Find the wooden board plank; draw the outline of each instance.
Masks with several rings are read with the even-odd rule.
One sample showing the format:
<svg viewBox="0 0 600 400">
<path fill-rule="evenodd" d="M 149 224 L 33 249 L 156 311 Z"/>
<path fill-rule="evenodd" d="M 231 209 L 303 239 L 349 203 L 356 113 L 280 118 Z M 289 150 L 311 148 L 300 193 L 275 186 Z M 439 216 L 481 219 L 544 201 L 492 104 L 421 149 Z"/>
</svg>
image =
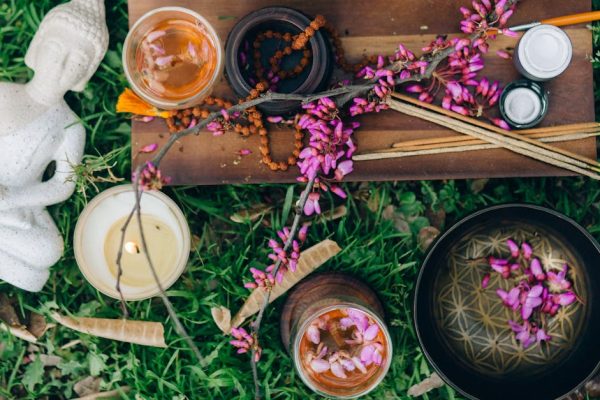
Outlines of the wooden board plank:
<svg viewBox="0 0 600 400">
<path fill-rule="evenodd" d="M 129 0 L 130 23 L 134 22 L 144 13 L 156 7 L 175 5 L 193 9 L 206 17 L 215 27 L 223 42 L 236 21 L 253 10 L 272 5 L 285 5 L 301 10 L 309 15 L 324 14 L 343 35 L 343 42 L 350 59 L 359 60 L 363 54 L 390 54 L 400 42 L 412 49 L 419 49 L 438 33 L 456 31 L 461 17 L 457 10 L 460 5 L 467 5 L 467 0 L 411 0 L 395 1 L 375 0 L 368 2 L 352 0 L 307 1 L 291 0 L 247 0 L 236 2 L 205 0 Z M 217 138 L 203 134 L 183 139 L 162 162 L 164 173 L 173 178 L 173 184 L 213 184 L 279 182 L 292 182 L 297 174 L 295 167 L 286 173 L 273 173 L 260 163 L 258 152 L 258 137 L 242 138 L 233 132 Z M 544 176 L 565 175 L 564 171 L 504 150 L 489 150 L 474 153 L 461 153 L 356 163 L 355 172 L 348 177 L 354 181 L 401 180 L 491 177 Z M 550 112 L 542 126 L 594 121 L 593 77 L 591 63 L 586 59 L 592 52 L 591 33 L 582 25 L 566 29 L 575 47 L 572 65 L 562 76 L 547 85 L 551 101 Z M 376 115 L 366 116 L 360 119 L 363 126 L 355 133 L 360 151 L 382 149 L 397 141 L 453 134 L 435 125 L 389 111 Z M 559 15 L 589 11 L 591 6 L 589 1 L 568 2 L 560 0 L 533 1 L 523 1 L 511 22 L 516 24 Z M 506 83 L 518 77 L 512 63 L 494 56 L 495 50 L 514 45 L 515 39 L 502 38 L 494 42 L 486 61 L 485 75 Z M 132 129 L 132 145 L 134 155 L 141 146 L 151 143 L 164 143 L 168 134 L 163 121 L 156 121 L 149 124 L 134 122 Z M 292 148 L 292 133 L 288 130 L 275 130 L 271 132 L 274 159 L 286 159 Z M 592 158 L 596 158 L 596 140 L 592 138 L 556 145 Z M 217 95 L 232 98 L 232 92 L 223 78 L 215 91 Z M 241 159 L 235 153 L 242 148 L 250 148 L 254 153 Z M 138 157 L 135 162 L 143 161 L 145 157 Z"/>
</svg>

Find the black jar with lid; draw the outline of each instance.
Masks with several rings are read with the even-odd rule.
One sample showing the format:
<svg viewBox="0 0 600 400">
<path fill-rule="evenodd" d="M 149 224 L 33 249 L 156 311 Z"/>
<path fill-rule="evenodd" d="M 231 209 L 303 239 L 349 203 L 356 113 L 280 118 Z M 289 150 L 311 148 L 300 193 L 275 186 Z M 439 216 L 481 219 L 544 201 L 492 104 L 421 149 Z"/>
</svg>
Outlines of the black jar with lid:
<svg viewBox="0 0 600 400">
<path fill-rule="evenodd" d="M 311 19 L 299 11 L 284 7 L 267 7 L 251 13 L 243 18 L 234 26 L 227 39 L 225 54 L 225 69 L 226 77 L 234 92 L 239 98 L 246 98 L 255 85 L 252 80 L 255 76 L 253 54 L 254 50 L 253 44 L 258 34 L 271 30 L 276 32 L 298 34 L 311 24 Z M 312 53 L 312 57 L 309 63 L 302 73 L 296 77 L 284 80 L 278 83 L 278 91 L 282 93 L 305 94 L 312 94 L 326 89 L 330 79 L 334 64 L 333 55 L 328 36 L 320 29 L 309 41 L 309 47 Z M 278 101 L 260 104 L 259 108 L 268 115 L 285 115 L 296 111 L 301 103 L 297 101 Z M 263 65 L 267 71 L 269 67 L 268 60 L 276 50 L 282 49 L 277 39 L 264 41 L 261 48 Z M 301 50 L 283 58 L 282 69 L 289 69 L 297 65 L 303 55 Z M 241 52 L 245 52 L 246 64 L 241 58 Z"/>
<path fill-rule="evenodd" d="M 516 129 L 524 129 L 531 128 L 537 125 L 544 119 L 548 112 L 548 108 L 549 104 L 548 95 L 541 84 L 527 79 L 522 79 L 511 83 L 506 86 L 503 91 L 499 101 L 499 106 L 502 117 L 510 126 Z"/>
</svg>

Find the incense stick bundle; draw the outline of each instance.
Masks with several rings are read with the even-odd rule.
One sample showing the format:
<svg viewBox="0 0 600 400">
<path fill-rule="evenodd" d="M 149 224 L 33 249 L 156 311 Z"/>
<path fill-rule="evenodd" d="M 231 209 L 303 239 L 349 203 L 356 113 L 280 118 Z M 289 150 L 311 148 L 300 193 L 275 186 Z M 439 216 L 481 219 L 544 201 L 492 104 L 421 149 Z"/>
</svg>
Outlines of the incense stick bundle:
<svg viewBox="0 0 600 400">
<path fill-rule="evenodd" d="M 600 163 L 594 160 L 549 145 L 538 140 L 507 131 L 472 118 L 463 116 L 433 105 L 421 102 L 404 95 L 395 94 L 392 96 L 403 101 L 388 98 L 387 103 L 394 110 L 429 121 L 494 145 L 506 148 L 519 154 L 595 179 L 600 180 Z M 390 159 L 393 153 L 385 153 Z"/>
<path fill-rule="evenodd" d="M 353 157 L 353 161 L 368 161 L 386 159 L 410 157 L 418 156 L 456 153 L 469 151 L 488 150 L 502 148 L 502 146 L 487 143 L 487 144 L 464 145 L 456 146 L 453 144 L 450 146 L 438 146 L 431 148 L 427 148 L 427 146 L 418 147 L 414 149 L 409 149 L 397 148 L 380 150 L 369 153 L 359 154 Z M 546 138 L 540 139 L 544 142 L 549 143 L 565 141 L 579 140 L 600 135 L 600 133 L 594 134 L 577 134 Z"/>
<path fill-rule="evenodd" d="M 523 130 L 518 132 L 519 135 L 524 135 L 536 139 L 549 139 L 542 142 L 551 142 L 571 140 L 572 135 L 595 134 L 600 134 L 600 124 L 594 123 L 588 123 L 586 124 L 577 124 L 565 125 L 558 127 L 552 127 L 552 131 L 545 128 L 530 130 Z M 421 149 L 425 146 L 437 146 L 442 147 L 454 145 L 461 146 L 483 144 L 487 142 L 477 139 L 470 138 L 463 135 L 458 136 L 438 137 L 412 140 L 394 143 L 392 146 L 393 149 L 412 150 Z"/>
</svg>

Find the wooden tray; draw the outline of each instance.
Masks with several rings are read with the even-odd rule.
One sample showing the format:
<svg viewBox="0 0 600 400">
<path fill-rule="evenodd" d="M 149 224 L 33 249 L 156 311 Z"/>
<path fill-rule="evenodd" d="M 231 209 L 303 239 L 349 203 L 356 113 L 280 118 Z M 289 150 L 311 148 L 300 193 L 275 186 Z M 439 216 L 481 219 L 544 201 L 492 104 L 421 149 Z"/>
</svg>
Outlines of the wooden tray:
<svg viewBox="0 0 600 400">
<path fill-rule="evenodd" d="M 391 54 L 400 42 L 417 51 L 438 34 L 457 32 L 460 19 L 459 6 L 471 4 L 466 0 L 374 0 L 370 1 L 354 0 L 303 1 L 295 0 L 255 0 L 231 1 L 197 0 L 129 0 L 130 24 L 151 9 L 163 6 L 182 6 L 196 10 L 214 25 L 223 42 L 236 21 L 250 12 L 266 6 L 283 5 L 298 9 L 310 15 L 323 14 L 344 34 L 343 43 L 351 60 L 359 60 L 363 54 Z M 257 136 L 245 139 L 232 132 L 218 138 L 206 133 L 183 139 L 162 162 L 164 174 L 172 177 L 175 185 L 279 182 L 293 182 L 298 173 L 295 167 L 286 173 L 269 171 L 260 161 Z M 448 154 L 355 163 L 355 171 L 348 178 L 354 181 L 411 180 L 457 178 L 543 176 L 566 175 L 564 171 L 504 150 L 489 150 L 459 154 Z M 591 63 L 585 58 L 592 53 L 592 35 L 584 25 L 566 29 L 574 45 L 573 61 L 567 72 L 547 85 L 552 105 L 543 126 L 594 121 L 593 75 Z M 362 126 L 356 133 L 359 151 L 385 148 L 398 141 L 454 134 L 435 125 L 402 115 L 392 111 L 360 118 Z M 529 0 L 522 2 L 512 20 L 512 24 L 591 10 L 591 1 Z M 518 77 L 511 62 L 501 59 L 494 54 L 497 49 L 515 45 L 516 39 L 502 38 L 493 42 L 486 62 L 485 75 L 506 83 Z M 132 133 L 133 155 L 141 146 L 151 143 L 163 144 L 169 134 L 163 121 L 156 121 L 148 124 L 133 122 Z M 292 149 L 293 133 L 289 130 L 273 130 L 271 134 L 274 159 L 285 160 Z M 592 138 L 556 145 L 596 159 L 596 139 Z M 215 91 L 216 95 L 234 98 L 224 78 Z M 242 148 L 250 148 L 254 153 L 241 159 L 235 153 Z M 138 156 L 136 163 L 147 159 Z"/>
</svg>

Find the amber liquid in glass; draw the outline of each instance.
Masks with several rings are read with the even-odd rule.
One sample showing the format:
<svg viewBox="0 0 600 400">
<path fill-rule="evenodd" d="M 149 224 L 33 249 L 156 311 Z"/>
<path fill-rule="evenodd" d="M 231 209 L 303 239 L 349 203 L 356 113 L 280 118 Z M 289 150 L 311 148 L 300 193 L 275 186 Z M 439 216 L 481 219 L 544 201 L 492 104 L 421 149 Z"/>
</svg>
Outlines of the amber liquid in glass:
<svg viewBox="0 0 600 400">
<path fill-rule="evenodd" d="M 139 44 L 136 53 L 136 61 L 137 71 L 141 76 L 142 85 L 157 97 L 167 100 L 180 100 L 194 96 L 208 86 L 216 72 L 218 57 L 217 47 L 202 24 L 178 19 L 167 19 L 158 24 L 146 34 Z"/>
<path fill-rule="evenodd" d="M 330 370 L 323 373 L 315 373 L 311 368 L 307 357 L 303 356 L 311 352 L 316 354 L 318 345 L 311 342 L 305 332 L 300 343 L 299 353 L 301 356 L 302 366 L 305 373 L 321 391 L 334 396 L 339 395 L 349 396 L 360 392 L 374 383 L 378 376 L 383 370 L 383 366 L 372 364 L 366 367 L 368 372 L 364 373 L 356 369 L 351 372 L 346 372 L 347 378 L 340 378 L 334 375 Z M 329 317 L 329 322 L 331 327 L 329 331 L 320 330 L 321 342 L 325 344 L 330 350 L 345 351 L 351 355 L 360 357 L 360 346 L 353 345 L 349 345 L 344 341 L 352 339 L 352 333 L 356 326 L 344 331 L 339 325 L 339 320 L 346 316 L 341 310 L 337 309 L 321 315 L 320 318 L 324 316 Z M 383 344 L 383 354 L 384 365 L 388 355 L 388 344 L 381 328 L 378 334 L 373 341 Z"/>
</svg>

